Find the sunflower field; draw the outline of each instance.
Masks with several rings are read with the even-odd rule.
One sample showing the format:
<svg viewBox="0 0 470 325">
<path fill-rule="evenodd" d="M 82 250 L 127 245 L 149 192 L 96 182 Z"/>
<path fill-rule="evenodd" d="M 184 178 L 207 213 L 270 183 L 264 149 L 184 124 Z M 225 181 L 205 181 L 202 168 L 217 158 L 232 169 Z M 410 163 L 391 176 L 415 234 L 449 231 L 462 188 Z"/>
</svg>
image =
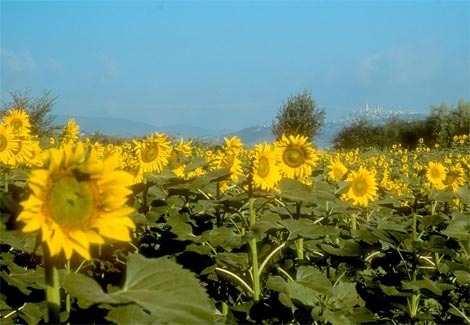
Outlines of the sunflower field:
<svg viewBox="0 0 470 325">
<path fill-rule="evenodd" d="M 279 141 L 246 147 L 238 137 L 226 138 L 222 146 L 198 145 L 160 133 L 115 145 L 96 142 L 79 137 L 79 127 L 72 118 L 57 137 L 45 139 L 32 134 L 28 113 L 12 109 L 0 122 L 0 210 L 1 214 L 0 259 L 0 320 L 2 324 L 66 323 L 71 324 L 392 324 L 455 324 L 470 323 L 470 134 L 455 135 L 451 148 L 428 146 L 422 140 L 414 150 L 404 149 L 399 143 L 386 150 L 319 151 L 302 135 L 283 135 Z"/>
</svg>

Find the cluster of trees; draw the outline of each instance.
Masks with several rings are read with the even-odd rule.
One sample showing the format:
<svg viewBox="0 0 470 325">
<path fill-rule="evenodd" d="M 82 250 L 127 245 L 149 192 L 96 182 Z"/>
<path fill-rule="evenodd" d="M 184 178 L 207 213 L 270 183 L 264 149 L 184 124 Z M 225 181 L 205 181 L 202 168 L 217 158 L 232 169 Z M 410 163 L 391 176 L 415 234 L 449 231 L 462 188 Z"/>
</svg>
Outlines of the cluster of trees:
<svg viewBox="0 0 470 325">
<path fill-rule="evenodd" d="M 399 143 L 405 148 L 412 149 L 417 147 L 420 137 L 428 147 L 437 144 L 443 147 L 447 147 L 451 146 L 454 135 L 470 134 L 470 102 L 461 99 L 456 107 L 450 107 L 443 103 L 439 106 L 435 107 L 431 107 L 429 115 L 426 118 L 417 120 L 405 120 L 395 117 L 388 119 L 384 124 L 374 125 L 369 121 L 364 119 L 359 120 L 344 128 L 337 134 L 333 141 L 334 149 L 350 149 L 360 147 L 383 149 Z"/>
<path fill-rule="evenodd" d="M 409 149 L 416 147 L 420 138 L 424 139 L 425 144 L 431 146 L 437 143 L 443 147 L 451 146 L 454 135 L 470 134 L 470 102 L 461 99 L 456 107 L 449 107 L 444 103 L 439 106 L 431 107 L 430 113 L 426 118 L 419 120 L 405 120 L 395 117 L 388 119 L 384 124 L 375 125 L 366 119 L 357 120 L 341 130 L 333 139 L 334 149 L 373 148 L 382 149 L 398 143 Z M 294 135 L 300 134 L 305 136 L 311 141 L 319 133 L 325 122 L 325 109 L 318 108 L 309 91 L 305 90 L 303 92 L 289 97 L 286 102 L 280 107 L 275 119 L 272 123 L 272 131 L 278 141 L 283 134 Z M 39 97 L 33 98 L 28 90 L 23 93 L 11 92 L 12 101 L 3 105 L 0 109 L 0 117 L 4 116 L 11 109 L 24 109 L 29 115 L 33 133 L 41 137 L 50 137 L 56 135 L 62 126 L 54 125 L 54 118 L 50 114 L 58 97 L 51 97 L 51 91 L 46 91 Z M 126 138 L 112 137 L 98 132 L 89 135 L 92 139 L 105 143 L 122 143 Z"/>
<path fill-rule="evenodd" d="M 339 132 L 333 140 L 334 149 L 374 148 L 383 149 L 399 143 L 404 147 L 409 149 L 417 147 L 420 138 L 424 139 L 425 144 L 431 146 L 437 143 L 443 147 L 449 147 L 452 143 L 454 135 L 470 134 L 470 102 L 461 99 L 456 107 L 449 107 L 444 103 L 436 107 L 431 107 L 430 113 L 426 118 L 418 120 L 406 120 L 396 117 L 389 118 L 384 124 L 376 125 L 366 119 L 356 120 Z M 311 140 L 318 134 L 325 121 L 325 110 L 317 107 L 309 92 L 305 91 L 303 93 L 289 97 L 287 102 L 281 106 L 272 127 L 273 133 L 278 140 L 282 134 L 301 134 L 306 136 Z"/>
</svg>

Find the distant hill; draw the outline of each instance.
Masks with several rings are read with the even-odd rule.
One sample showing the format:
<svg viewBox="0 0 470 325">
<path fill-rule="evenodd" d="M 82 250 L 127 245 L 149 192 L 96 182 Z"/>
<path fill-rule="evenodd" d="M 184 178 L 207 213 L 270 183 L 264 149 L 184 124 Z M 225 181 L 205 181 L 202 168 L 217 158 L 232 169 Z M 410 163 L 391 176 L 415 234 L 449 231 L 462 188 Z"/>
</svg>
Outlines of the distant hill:
<svg viewBox="0 0 470 325">
<path fill-rule="evenodd" d="M 65 125 L 70 118 L 74 118 L 76 123 L 80 126 L 80 132 L 90 133 L 98 131 L 109 136 L 125 136 L 136 137 L 155 132 L 156 127 L 150 124 L 131 120 L 118 118 L 96 117 L 75 116 L 55 115 L 54 123 L 58 125 Z"/>
<path fill-rule="evenodd" d="M 209 142 L 222 144 L 224 137 L 238 136 L 247 147 L 253 146 L 254 144 L 266 142 L 273 142 L 275 138 L 271 130 L 271 123 L 263 125 L 251 126 L 238 131 L 224 130 L 217 130 L 185 125 L 155 126 L 148 123 L 119 118 L 92 117 L 78 116 L 74 117 L 82 132 L 90 133 L 98 131 L 111 136 L 121 136 L 138 137 L 148 135 L 155 132 L 164 133 L 173 136 L 179 136 L 186 139 L 193 138 L 197 138 L 205 140 Z M 324 149 L 332 147 L 334 137 L 345 127 L 360 119 L 365 119 L 370 121 L 375 125 L 385 123 L 390 117 L 396 117 L 405 120 L 425 119 L 426 115 L 417 113 L 398 111 L 386 111 L 379 107 L 371 110 L 366 108 L 352 113 L 345 117 L 332 120 L 326 120 L 324 125 L 320 132 L 314 139 L 314 144 L 317 148 Z M 55 124 L 60 125 L 65 125 L 71 116 L 59 115 L 55 115 Z"/>
<path fill-rule="evenodd" d="M 176 125 L 159 127 L 148 123 L 120 118 L 96 117 L 79 116 L 55 115 L 54 123 L 58 125 L 65 125 L 70 118 L 74 118 L 76 122 L 80 127 L 80 131 L 87 133 L 99 132 L 111 136 L 123 136 L 138 137 L 148 135 L 157 132 L 175 136 L 180 136 L 184 138 L 205 137 L 220 137 L 221 134 L 228 132 L 228 130 L 214 130 L 184 125 Z"/>
</svg>

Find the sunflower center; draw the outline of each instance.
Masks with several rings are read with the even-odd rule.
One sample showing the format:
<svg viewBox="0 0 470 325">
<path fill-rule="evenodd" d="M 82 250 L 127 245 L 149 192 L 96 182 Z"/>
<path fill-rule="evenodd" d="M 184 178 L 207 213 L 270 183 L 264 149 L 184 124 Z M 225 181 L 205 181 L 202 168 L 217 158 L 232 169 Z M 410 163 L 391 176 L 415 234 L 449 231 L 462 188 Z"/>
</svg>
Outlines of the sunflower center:
<svg viewBox="0 0 470 325">
<path fill-rule="evenodd" d="M 8 140 L 6 136 L 1 134 L 0 135 L 0 152 L 4 151 L 7 148 L 8 144 Z"/>
<path fill-rule="evenodd" d="M 225 155 L 222 162 L 222 167 L 231 168 L 234 163 L 235 159 L 235 155 L 232 153 L 228 153 L 230 154 L 225 154 Z"/>
<path fill-rule="evenodd" d="M 159 151 L 157 145 L 153 144 L 151 144 L 145 148 L 142 152 L 141 157 L 142 155 L 142 161 L 148 163 L 153 161 L 158 157 Z"/>
<path fill-rule="evenodd" d="M 283 156 L 283 160 L 285 164 L 292 168 L 294 168 L 298 167 L 304 163 L 305 161 L 304 152 L 298 148 L 288 148 L 284 150 Z"/>
<path fill-rule="evenodd" d="M 264 178 L 267 176 L 268 176 L 270 170 L 269 166 L 269 162 L 267 158 L 265 157 L 260 157 L 259 160 L 257 173 L 260 177 Z"/>
<path fill-rule="evenodd" d="M 341 168 L 337 167 L 336 166 L 333 170 L 333 173 L 336 179 L 341 179 L 343 176 L 343 172 Z"/>
<path fill-rule="evenodd" d="M 15 130 L 21 129 L 23 125 L 23 124 L 22 120 L 18 119 L 13 119 L 15 120 L 12 120 L 10 124 L 13 128 Z"/>
<path fill-rule="evenodd" d="M 60 225 L 72 227 L 77 226 L 84 223 L 92 217 L 94 212 L 94 194 L 90 184 L 85 181 L 80 181 L 73 176 L 64 176 L 54 183 L 51 189 L 49 199 L 49 208 L 52 218 Z"/>
<path fill-rule="evenodd" d="M 430 173 L 432 178 L 435 179 L 439 179 L 441 178 L 441 174 L 439 170 L 436 168 L 432 168 Z"/>
<path fill-rule="evenodd" d="M 355 181 L 352 186 L 353 186 L 353 191 L 356 196 L 362 196 L 366 193 L 367 189 L 367 185 L 365 181 L 361 179 L 356 181 Z"/>
</svg>

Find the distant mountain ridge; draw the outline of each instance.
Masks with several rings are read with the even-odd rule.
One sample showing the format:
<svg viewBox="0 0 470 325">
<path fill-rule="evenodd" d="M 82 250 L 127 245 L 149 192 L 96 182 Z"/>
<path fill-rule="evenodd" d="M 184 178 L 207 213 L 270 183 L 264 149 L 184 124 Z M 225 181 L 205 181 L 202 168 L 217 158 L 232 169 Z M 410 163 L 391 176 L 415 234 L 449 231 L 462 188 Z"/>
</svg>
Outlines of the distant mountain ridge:
<svg viewBox="0 0 470 325">
<path fill-rule="evenodd" d="M 271 123 L 262 125 L 251 126 L 238 131 L 224 130 L 223 129 L 217 130 L 185 125 L 172 125 L 159 127 L 148 123 L 120 118 L 74 116 L 75 120 L 80 127 L 80 131 L 86 133 L 100 132 L 110 136 L 118 136 L 139 137 L 149 135 L 156 132 L 163 133 L 173 136 L 179 136 L 186 139 L 193 138 L 197 138 L 216 143 L 222 143 L 224 137 L 238 136 L 246 146 L 250 147 L 258 143 L 268 142 L 269 143 L 275 140 L 271 127 Z M 355 111 L 344 117 L 336 119 L 326 120 L 320 132 L 314 139 L 314 145 L 319 148 L 324 149 L 332 147 L 334 137 L 345 127 L 350 125 L 355 121 L 362 119 L 368 120 L 375 124 L 381 124 L 386 122 L 390 117 L 396 117 L 405 120 L 425 119 L 426 115 L 414 112 L 398 111 L 387 111 L 380 107 L 373 109 L 369 109 L 367 105 L 366 108 L 358 111 Z M 71 116 L 61 115 L 55 115 L 55 124 L 61 125 L 65 125 Z"/>
</svg>

